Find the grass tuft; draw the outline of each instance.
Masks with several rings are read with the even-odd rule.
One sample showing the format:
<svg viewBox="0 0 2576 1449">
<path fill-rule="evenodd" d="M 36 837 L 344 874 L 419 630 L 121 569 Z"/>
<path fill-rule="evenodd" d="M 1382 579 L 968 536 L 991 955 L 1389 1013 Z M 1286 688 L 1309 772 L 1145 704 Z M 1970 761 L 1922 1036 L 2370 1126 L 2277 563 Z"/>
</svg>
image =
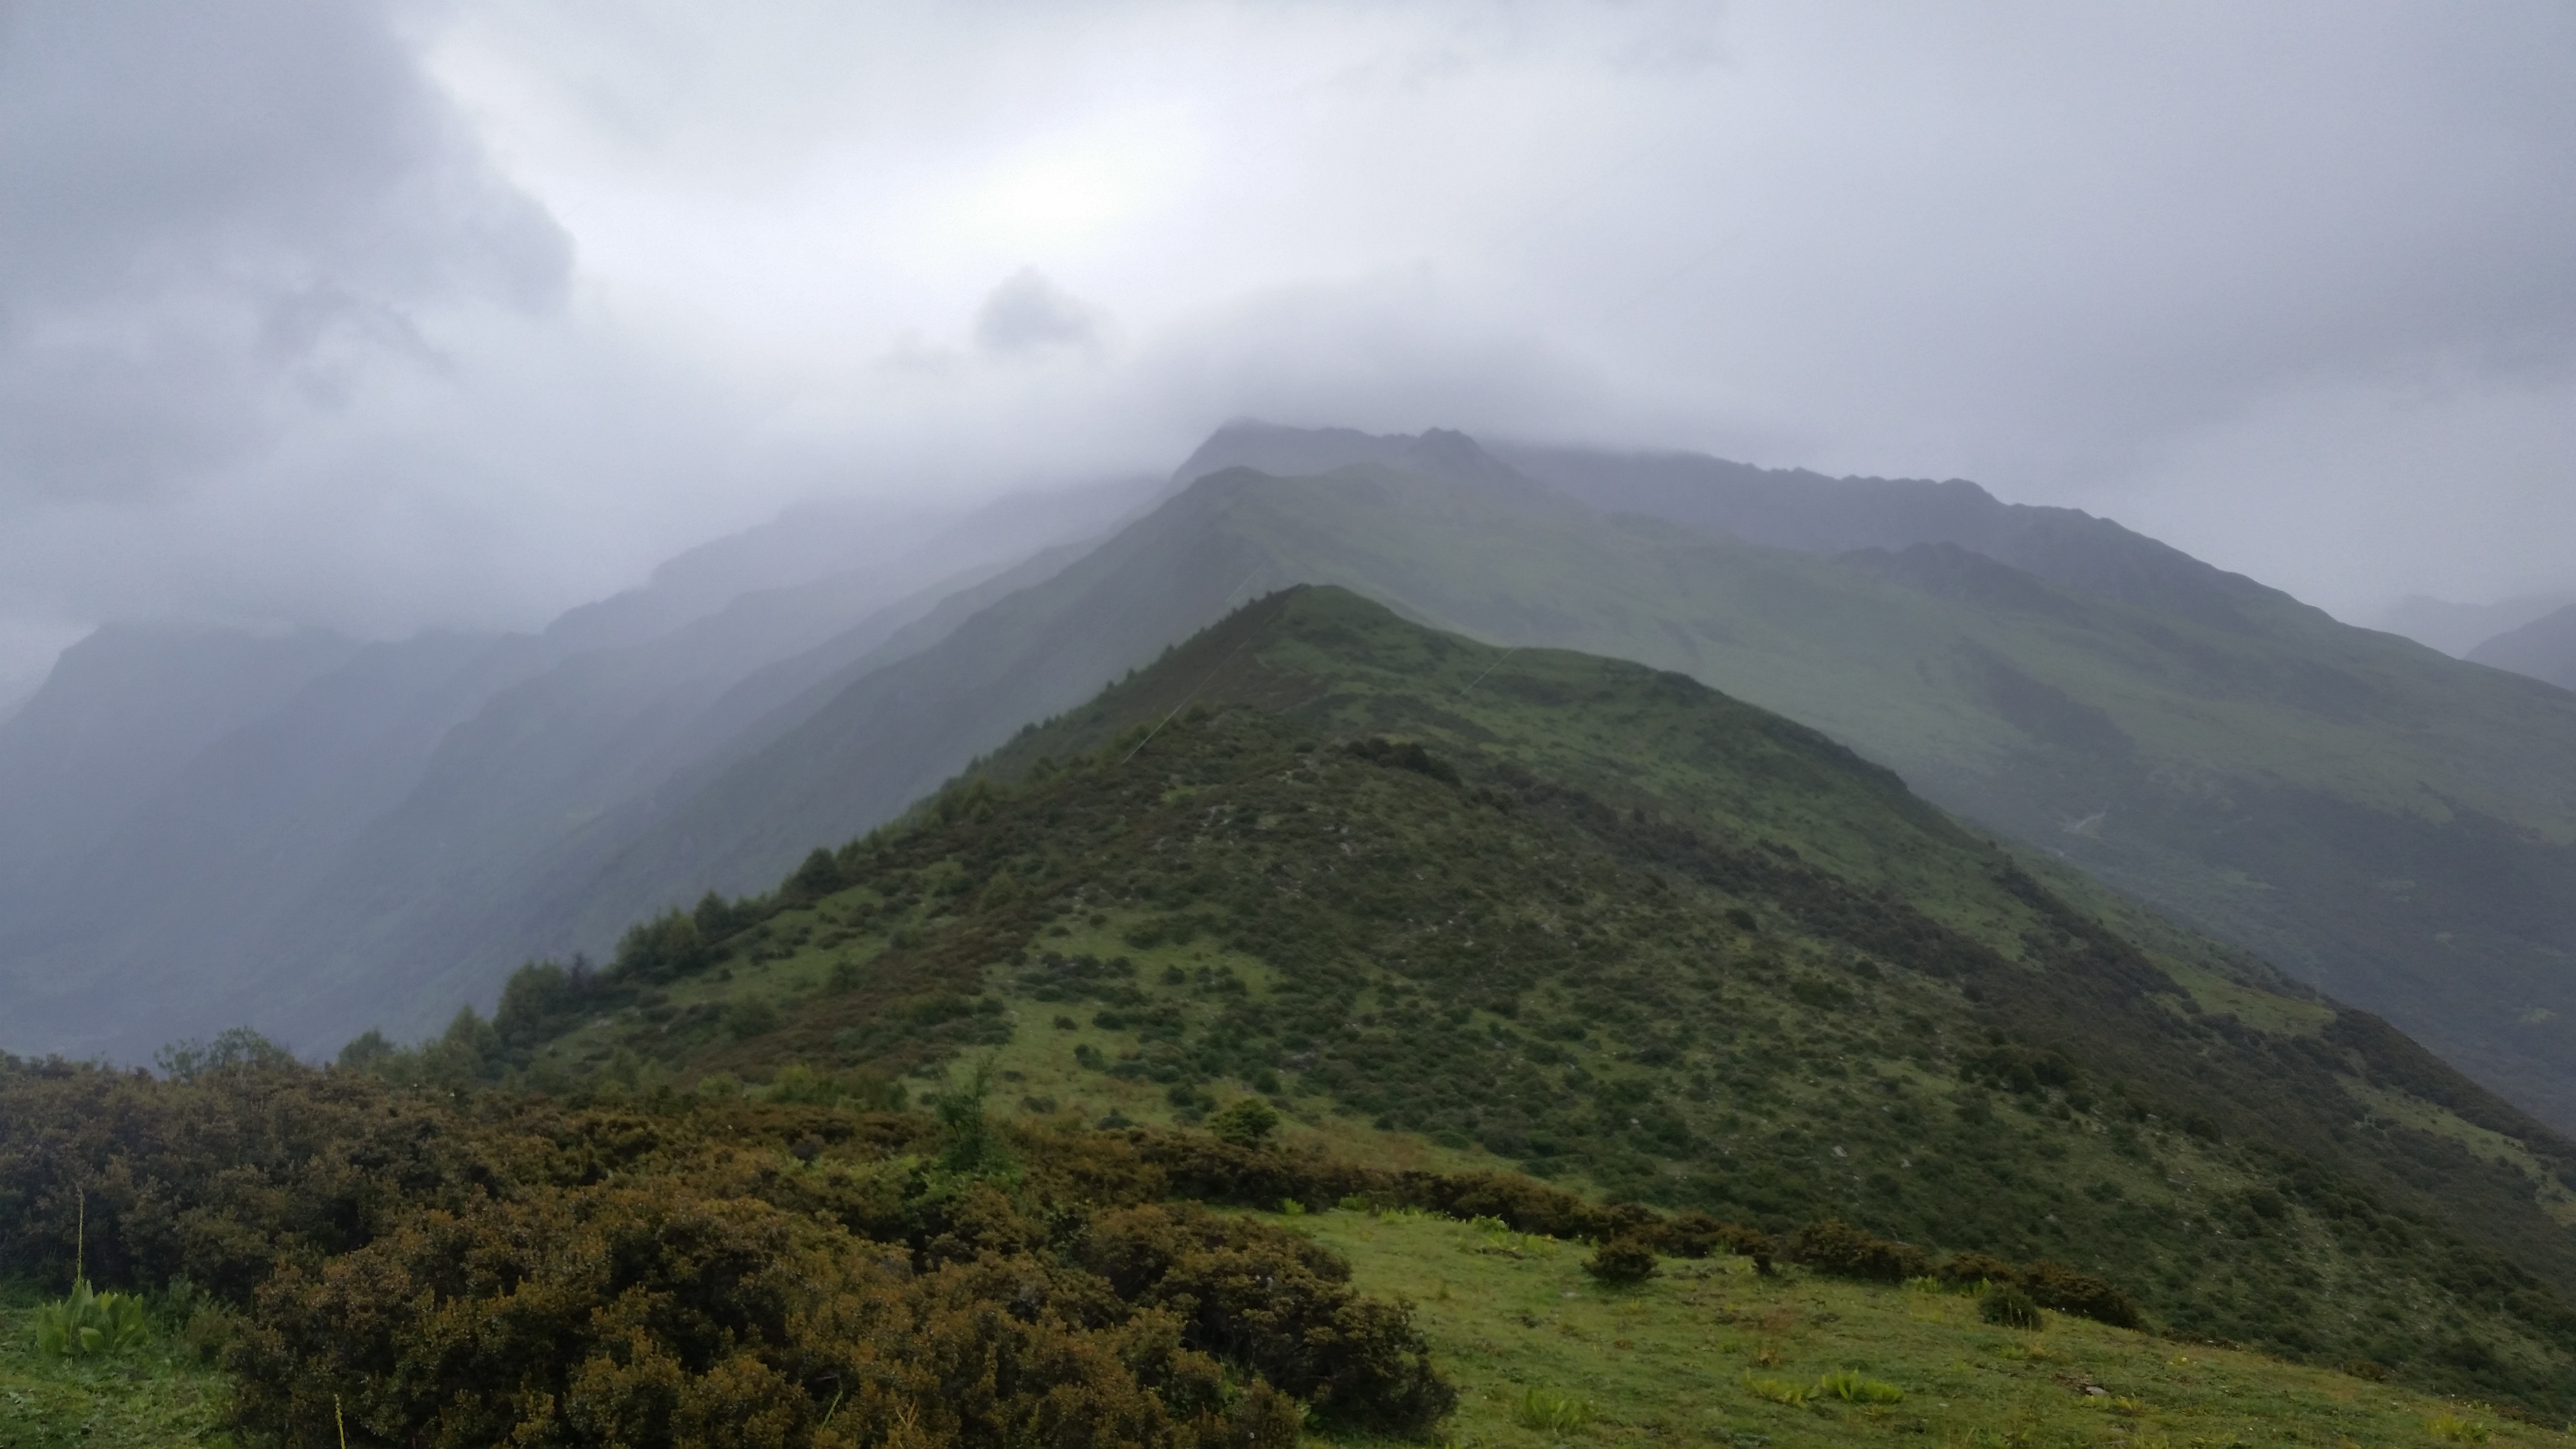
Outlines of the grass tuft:
<svg viewBox="0 0 2576 1449">
<path fill-rule="evenodd" d="M 2445 1411 L 2431 1416 L 2427 1421 L 2427 1428 L 2432 1438 L 2445 1442 L 2481 1444 L 2490 1441 L 2493 1432 L 2491 1426 L 2481 1420 Z"/>
<path fill-rule="evenodd" d="M 1540 1387 L 1531 1387 L 1523 1394 L 1515 1409 L 1514 1418 L 1520 1426 L 1539 1432 L 1565 1434 L 1580 1430 L 1591 1422 L 1594 1412 L 1590 1402 L 1580 1397 Z"/>
<path fill-rule="evenodd" d="M 1828 1373 L 1818 1378 L 1814 1393 L 1820 1397 L 1831 1397 L 1845 1402 L 1865 1404 L 1890 1404 L 1901 1402 L 1905 1396 L 1903 1390 L 1893 1385 L 1867 1378 L 1856 1370 L 1846 1369 Z"/>
<path fill-rule="evenodd" d="M 1748 1375 L 1745 1382 L 1748 1392 L 1759 1398 L 1790 1407 L 1805 1407 L 1815 1394 L 1811 1389 L 1774 1377 L 1757 1377 Z"/>
</svg>

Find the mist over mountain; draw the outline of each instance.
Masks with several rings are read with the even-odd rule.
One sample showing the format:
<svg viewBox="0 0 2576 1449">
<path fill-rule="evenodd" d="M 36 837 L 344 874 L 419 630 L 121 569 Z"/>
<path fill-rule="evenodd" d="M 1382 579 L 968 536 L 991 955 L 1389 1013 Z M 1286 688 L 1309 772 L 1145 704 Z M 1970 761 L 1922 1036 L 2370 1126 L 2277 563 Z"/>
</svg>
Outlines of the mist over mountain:
<svg viewBox="0 0 2576 1449">
<path fill-rule="evenodd" d="M 2518 597 L 2487 604 L 2468 604 L 2412 594 L 2370 619 L 2371 626 L 2408 637 L 2457 657 L 2468 658 L 2485 642 L 2513 632 L 2576 601 L 2576 596 L 2556 593 Z"/>
<path fill-rule="evenodd" d="M 2537 619 L 2489 638 L 2465 655 L 2470 660 L 2534 677 L 2576 691 L 2576 604 L 2558 608 Z"/>
<path fill-rule="evenodd" d="M 1970 482 L 1821 477 L 1691 456 L 1238 423 L 1219 429 L 1173 474 L 1173 493 L 1096 544 L 1060 543 L 1153 497 L 1143 483 L 1100 492 L 1087 512 L 986 515 L 934 547 L 898 523 L 873 566 L 747 593 L 638 643 L 570 645 L 647 633 L 693 606 L 648 598 L 615 601 L 535 637 L 367 647 L 250 726 L 204 740 L 63 875 L 78 883 L 25 915 L 9 963 L 19 1040 L 146 1052 L 179 1016 L 136 1017 L 132 984 L 322 1047 L 367 1025 L 423 1034 L 531 956 L 603 955 L 632 922 L 705 893 L 756 891 L 811 850 L 878 826 L 1027 723 L 1059 713 L 1255 593 L 1296 583 L 1342 584 L 1419 620 L 1506 644 L 1580 648 L 1676 670 L 1825 731 L 1970 820 L 2054 855 L 2351 1003 L 2384 1013 L 2478 1079 L 2549 1121 L 2576 1122 L 2576 988 L 2552 964 L 2576 943 L 2574 697 L 2359 628 L 2104 519 L 2069 509 L 2004 504 Z M 708 600 L 753 575 L 830 566 L 792 520 L 669 569 L 653 587 Z"/>
<path fill-rule="evenodd" d="M 7 1046 L 145 1056 L 204 1011 L 273 1023 L 283 1034 L 318 980 L 355 971 L 373 1004 L 490 933 L 484 910 L 531 860 L 692 761 L 745 737 L 851 661 L 934 624 L 941 601 L 1046 558 L 1048 549 L 1112 523 L 1161 484 L 1143 479 L 1082 488 L 962 516 L 876 518 L 869 512 L 807 510 L 676 558 L 638 589 L 572 611 L 536 635 L 432 635 L 391 643 L 112 626 L 72 649 L 24 710 L 0 727 L 1 902 L 0 975 L 9 999 Z"/>
</svg>

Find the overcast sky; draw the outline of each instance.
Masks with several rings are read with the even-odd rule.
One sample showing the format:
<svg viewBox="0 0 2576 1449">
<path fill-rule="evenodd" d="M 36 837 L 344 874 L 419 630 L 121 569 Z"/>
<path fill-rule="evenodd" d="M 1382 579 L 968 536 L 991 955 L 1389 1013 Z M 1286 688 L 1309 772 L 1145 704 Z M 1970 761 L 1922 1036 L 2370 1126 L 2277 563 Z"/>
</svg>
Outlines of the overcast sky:
<svg viewBox="0 0 2576 1449">
<path fill-rule="evenodd" d="M 2474 601 L 2576 584 L 2576 11 L 2565 3 L 1932 5 L 795 3 L 0 0 L 0 695 L 99 618 L 146 613 L 393 633 L 430 625 L 521 626 L 634 580 L 666 554 L 819 493 L 943 498 L 1169 466 L 1227 416 L 1692 447 L 1772 465 L 1978 480 L 2008 499 L 2084 506 L 2356 617 L 2412 590 Z"/>
</svg>

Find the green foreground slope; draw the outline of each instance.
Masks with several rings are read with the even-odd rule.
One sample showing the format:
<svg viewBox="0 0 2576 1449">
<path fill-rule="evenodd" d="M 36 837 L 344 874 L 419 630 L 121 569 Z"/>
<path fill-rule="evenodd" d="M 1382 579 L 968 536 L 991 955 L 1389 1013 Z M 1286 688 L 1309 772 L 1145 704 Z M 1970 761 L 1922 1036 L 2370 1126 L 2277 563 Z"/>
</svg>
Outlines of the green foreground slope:
<svg viewBox="0 0 2576 1449">
<path fill-rule="evenodd" d="M 329 1446 L 808 1449 L 1038 1442 L 1069 1449 L 1287 1449 L 1295 1442 L 1523 1446 L 1651 1442 L 2037 1444 L 2544 1442 L 2527 1407 L 2445 1402 L 2380 1381 L 2046 1313 L 2007 1329 L 1983 1321 L 1993 1291 L 1976 1282 L 1868 1286 L 1757 1258 L 1662 1257 L 1644 1282 L 1604 1284 L 1569 1229 L 1651 1231 L 1687 1253 L 1709 1246 L 1693 1224 L 1596 1206 L 1508 1177 L 1372 1171 L 1292 1148 L 1231 1146 L 1191 1132 L 1091 1131 L 1063 1121 L 995 1124 L 943 1097 L 936 1119 L 829 1105 L 581 1088 L 572 1107 L 513 1092 L 400 1091 L 361 1073 L 239 1061 L 175 1082 L 0 1057 L 0 1257 L 14 1272 L 59 1279 L 77 1253 L 65 1179 L 87 1175 L 91 1267 L 128 1285 L 197 1274 L 192 1314 L 135 1348 L 68 1359 L 34 1352 L 23 1313 L 0 1313 L 0 1446 Z M 1337 1207 L 1271 1214 L 1293 1191 Z"/>
<path fill-rule="evenodd" d="M 1783 1228 L 1831 1214 L 1934 1248 L 2058 1260 L 2119 1283 L 2165 1324 L 2327 1363 L 2374 1362 L 2423 1387 L 2576 1406 L 2572 1149 L 2370 1017 L 2315 1000 L 2246 959 L 2106 904 L 2078 877 L 2047 883 L 1830 740 L 1669 673 L 1557 651 L 1507 651 L 1422 629 L 1338 589 L 1298 589 L 1251 605 L 1084 708 L 1028 732 L 901 827 L 813 857 L 772 897 L 703 905 L 636 930 L 605 977 L 523 971 L 490 1025 L 467 1018 L 411 1069 L 669 1086 L 748 1078 L 787 1092 L 853 1070 L 883 1078 L 982 1049 L 1030 1114 L 1189 1122 L 1232 1094 L 1268 1095 L 1308 1134 L 1365 1155 L 1407 1150 L 1522 1168 L 1622 1197 Z"/>
<path fill-rule="evenodd" d="M 1345 1256 L 1364 1290 L 1406 1297 L 1461 1396 L 1448 1439 L 1495 1449 L 1659 1443 L 1716 1443 L 1822 1449 L 1858 1444 L 2006 1445 L 2563 1444 L 2563 1435 L 2479 1405 L 2436 1399 L 2373 1379 L 2051 1314 L 2035 1332 L 1986 1323 L 1972 1291 L 1862 1285 L 1790 1270 L 1765 1277 L 1743 1258 L 1664 1262 L 1656 1276 L 1636 1286 L 1607 1286 L 1582 1270 L 1581 1246 L 1415 1213 L 1330 1212 L 1276 1220 Z"/>
</svg>

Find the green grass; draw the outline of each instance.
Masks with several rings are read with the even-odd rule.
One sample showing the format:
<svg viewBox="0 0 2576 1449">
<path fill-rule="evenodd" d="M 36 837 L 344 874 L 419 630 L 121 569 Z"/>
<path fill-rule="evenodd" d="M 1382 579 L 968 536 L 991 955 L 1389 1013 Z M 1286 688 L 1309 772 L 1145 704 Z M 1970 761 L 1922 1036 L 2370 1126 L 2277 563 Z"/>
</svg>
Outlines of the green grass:
<svg viewBox="0 0 2576 1449">
<path fill-rule="evenodd" d="M 2565 1444 L 2565 1436 L 2514 1421 L 2490 1408 L 2433 1398 L 2370 1380 L 2236 1350 L 2206 1347 L 2051 1314 L 2040 1333 L 2007 1332 L 1980 1322 L 1971 1294 L 1849 1285 L 1789 1271 L 1759 1278 L 1744 1259 L 1666 1260 L 1657 1276 L 1633 1288 L 1606 1290 L 1582 1272 L 1579 1246 L 1496 1234 L 1440 1217 L 1336 1211 L 1280 1220 L 1347 1257 L 1366 1292 L 1406 1296 L 1462 1397 L 1447 1442 L 1507 1449 L 1652 1443 L 1799 1446 L 2125 1446 Z"/>
<path fill-rule="evenodd" d="M 231 1446 L 235 1440 L 221 1425 L 229 1386 L 223 1374 L 196 1362 L 185 1349 L 164 1337 L 125 1352 L 85 1358 L 38 1353 L 34 1347 L 36 1310 L 30 1305 L 0 1307 L 0 1449 L 178 1449 L 182 1446 Z"/>
</svg>

